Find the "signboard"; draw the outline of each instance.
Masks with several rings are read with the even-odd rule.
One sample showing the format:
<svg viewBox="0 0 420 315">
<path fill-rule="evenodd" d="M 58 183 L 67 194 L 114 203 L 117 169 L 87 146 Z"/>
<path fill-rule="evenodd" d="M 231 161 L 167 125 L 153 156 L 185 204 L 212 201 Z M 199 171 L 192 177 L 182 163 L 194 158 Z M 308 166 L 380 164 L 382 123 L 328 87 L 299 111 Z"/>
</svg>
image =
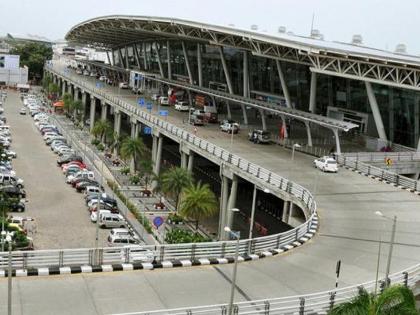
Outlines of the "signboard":
<svg viewBox="0 0 420 315">
<path fill-rule="evenodd" d="M 196 96 L 196 100 L 195 104 L 200 107 L 204 107 L 205 105 L 205 96 L 199 95 Z"/>
<path fill-rule="evenodd" d="M 145 103 L 145 102 L 144 98 L 140 98 L 138 101 L 138 104 L 142 107 L 144 107 Z"/>
<path fill-rule="evenodd" d="M 96 85 L 97 88 L 102 88 L 103 87 L 103 83 L 99 82 L 97 82 Z"/>
<path fill-rule="evenodd" d="M 164 223 L 164 219 L 161 217 L 155 217 L 153 221 L 154 226 L 157 228 L 158 228 Z"/>
<path fill-rule="evenodd" d="M 388 166 L 392 166 L 393 164 L 393 160 L 392 159 L 388 157 L 389 158 L 385 158 L 385 164 Z"/>
<path fill-rule="evenodd" d="M 11 69 L 19 69 L 20 56 L 18 55 L 0 55 L 0 68 Z"/>
<path fill-rule="evenodd" d="M 143 134 L 149 135 L 153 132 L 152 131 L 151 127 L 146 127 L 148 126 L 144 127 L 143 132 Z"/>
<path fill-rule="evenodd" d="M 151 110 L 153 106 L 152 103 L 151 104 L 150 102 L 146 104 L 146 108 L 149 110 Z"/>
<path fill-rule="evenodd" d="M 168 110 L 160 110 L 159 113 L 160 116 L 168 116 Z"/>
</svg>

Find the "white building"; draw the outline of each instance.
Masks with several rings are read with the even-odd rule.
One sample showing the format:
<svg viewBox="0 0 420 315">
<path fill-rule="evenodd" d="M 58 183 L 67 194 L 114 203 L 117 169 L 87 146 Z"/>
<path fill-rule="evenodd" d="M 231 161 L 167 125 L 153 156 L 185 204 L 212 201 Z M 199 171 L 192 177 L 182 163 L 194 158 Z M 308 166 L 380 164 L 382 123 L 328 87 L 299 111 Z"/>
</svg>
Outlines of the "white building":
<svg viewBox="0 0 420 315">
<path fill-rule="evenodd" d="M 20 55 L 14 55 L 0 54 L 0 85 L 14 86 L 18 84 L 28 84 L 28 69 L 26 66 L 22 68 L 19 65 L 20 59 Z"/>
</svg>

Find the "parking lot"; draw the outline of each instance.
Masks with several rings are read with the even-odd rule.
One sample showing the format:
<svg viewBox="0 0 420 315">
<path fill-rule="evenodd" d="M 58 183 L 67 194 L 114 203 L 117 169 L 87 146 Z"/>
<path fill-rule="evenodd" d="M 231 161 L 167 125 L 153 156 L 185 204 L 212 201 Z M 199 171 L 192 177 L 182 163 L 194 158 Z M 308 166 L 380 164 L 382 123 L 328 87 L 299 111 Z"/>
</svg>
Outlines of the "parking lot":
<svg viewBox="0 0 420 315">
<path fill-rule="evenodd" d="M 17 175 L 25 180 L 25 188 L 27 195 L 26 211 L 18 215 L 34 217 L 35 221 L 35 228 L 28 233 L 34 240 L 35 249 L 82 248 L 95 246 L 96 226 L 90 222 L 89 214 L 85 205 L 83 195 L 78 193 L 70 186 L 65 183 L 65 177 L 56 163 L 57 157 L 44 142 L 30 115 L 20 115 L 19 110 L 23 107 L 18 92 L 8 91 L 8 96 L 4 105 L 7 122 L 11 127 L 13 138 L 12 148 L 17 154 L 18 158 L 13 161 Z M 106 238 L 109 231 L 99 229 L 99 246 L 106 246 Z"/>
</svg>

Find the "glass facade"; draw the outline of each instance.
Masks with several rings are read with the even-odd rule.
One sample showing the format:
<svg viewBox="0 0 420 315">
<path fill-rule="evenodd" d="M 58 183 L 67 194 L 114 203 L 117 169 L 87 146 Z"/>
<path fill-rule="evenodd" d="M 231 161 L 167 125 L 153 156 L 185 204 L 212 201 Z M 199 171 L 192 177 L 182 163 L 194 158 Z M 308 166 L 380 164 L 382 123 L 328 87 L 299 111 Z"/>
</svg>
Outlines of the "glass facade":
<svg viewBox="0 0 420 315">
<path fill-rule="evenodd" d="M 417 146 L 419 131 L 419 112 L 420 92 L 376 84 L 372 84 L 388 139 L 396 143 L 411 146 Z M 377 136 L 376 127 L 371 110 L 364 82 L 345 78 L 317 74 L 317 91 L 316 110 L 318 114 L 327 115 L 328 108 L 332 107 L 364 114 L 369 117 L 367 127 L 364 132 L 372 136 Z M 281 85 L 275 60 L 253 55 L 248 52 L 249 88 L 252 98 L 256 95 L 283 96 Z M 308 66 L 299 64 L 281 61 L 280 63 L 284 74 L 292 103 L 295 108 L 307 111 L 309 106 L 311 73 Z M 228 92 L 227 84 L 218 46 L 207 44 L 201 44 L 203 87 L 215 89 Z M 244 91 L 244 50 L 224 46 L 223 50 L 234 94 L 243 95 Z M 169 41 L 172 78 L 184 82 L 189 82 L 189 76 L 181 41 Z M 156 44 L 151 42 L 137 45 L 139 56 L 140 68 L 144 68 L 145 60 L 149 72 L 160 74 Z M 194 84 L 198 85 L 198 43 L 185 41 L 188 59 Z M 164 74 L 168 76 L 168 58 L 167 41 L 156 41 Z M 130 65 L 136 65 L 136 61 L 133 48 L 128 48 L 128 57 Z M 119 53 L 114 53 L 115 62 L 120 62 Z M 122 55 L 125 59 L 125 52 L 122 48 Z"/>
</svg>

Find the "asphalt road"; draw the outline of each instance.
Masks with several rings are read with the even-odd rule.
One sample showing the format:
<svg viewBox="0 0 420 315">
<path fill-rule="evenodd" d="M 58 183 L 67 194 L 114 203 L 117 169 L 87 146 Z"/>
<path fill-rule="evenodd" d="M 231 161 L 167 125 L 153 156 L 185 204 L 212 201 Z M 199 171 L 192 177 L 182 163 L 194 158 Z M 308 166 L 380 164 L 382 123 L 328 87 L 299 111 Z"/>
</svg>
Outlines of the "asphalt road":
<svg viewBox="0 0 420 315">
<path fill-rule="evenodd" d="M 65 177 L 61 170 L 56 163 L 57 156 L 45 144 L 30 115 L 20 115 L 19 111 L 22 106 L 18 93 L 9 90 L 7 100 L 4 106 L 7 123 L 11 126 L 12 140 L 12 149 L 17 152 L 18 158 L 12 161 L 18 176 L 24 179 L 27 196 L 26 211 L 21 214 L 16 212 L 16 215 L 35 217 L 36 233 L 33 234 L 35 249 L 85 248 L 95 246 L 96 226 L 90 222 L 89 214 L 85 205 L 83 195 L 78 193 L 69 185 L 65 183 Z M 104 245 L 108 230 L 100 230 L 100 245 Z"/>
</svg>

